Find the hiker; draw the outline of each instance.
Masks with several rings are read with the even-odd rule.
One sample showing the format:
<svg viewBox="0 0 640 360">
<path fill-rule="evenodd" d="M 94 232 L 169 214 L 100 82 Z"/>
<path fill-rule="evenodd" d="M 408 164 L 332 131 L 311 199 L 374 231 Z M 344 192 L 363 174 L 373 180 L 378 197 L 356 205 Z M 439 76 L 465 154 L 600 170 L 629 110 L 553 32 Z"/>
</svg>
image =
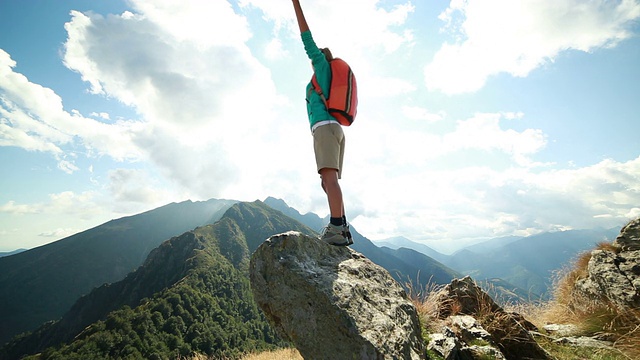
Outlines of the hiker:
<svg viewBox="0 0 640 360">
<path fill-rule="evenodd" d="M 329 113 L 321 96 L 314 89 L 311 81 L 307 86 L 306 93 L 307 111 L 313 137 L 314 149 L 318 173 L 321 178 L 321 186 L 327 196 L 330 212 L 330 221 L 323 230 L 320 239 L 332 245 L 344 246 L 352 244 L 351 236 L 345 214 L 342 192 L 339 182 L 342 172 L 345 144 L 345 137 L 340 123 Z M 324 94 L 328 94 L 331 81 L 331 68 L 329 62 L 333 60 L 333 56 L 328 48 L 319 49 L 315 43 L 304 16 L 299 0 L 292 0 L 296 16 L 305 50 L 312 63 L 315 77 Z"/>
</svg>

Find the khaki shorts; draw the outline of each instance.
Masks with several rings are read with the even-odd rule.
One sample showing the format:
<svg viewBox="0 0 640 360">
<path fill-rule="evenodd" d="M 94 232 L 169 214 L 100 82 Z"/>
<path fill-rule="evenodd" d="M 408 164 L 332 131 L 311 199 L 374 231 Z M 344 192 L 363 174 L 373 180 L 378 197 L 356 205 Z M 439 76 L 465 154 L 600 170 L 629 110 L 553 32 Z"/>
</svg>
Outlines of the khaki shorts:
<svg viewBox="0 0 640 360">
<path fill-rule="evenodd" d="M 344 157 L 345 141 L 343 130 L 340 124 L 334 123 L 330 123 L 316 128 L 313 133 L 314 145 L 314 149 L 318 173 L 322 168 L 330 168 L 338 170 L 338 178 L 341 178 Z"/>
</svg>

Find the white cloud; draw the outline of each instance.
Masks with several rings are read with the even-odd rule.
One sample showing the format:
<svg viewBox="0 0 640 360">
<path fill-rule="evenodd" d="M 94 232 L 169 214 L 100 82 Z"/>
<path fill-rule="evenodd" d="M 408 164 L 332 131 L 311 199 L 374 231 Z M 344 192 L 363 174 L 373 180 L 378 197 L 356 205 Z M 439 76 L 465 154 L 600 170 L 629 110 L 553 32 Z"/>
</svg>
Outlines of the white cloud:
<svg viewBox="0 0 640 360">
<path fill-rule="evenodd" d="M 104 112 L 96 113 L 97 112 L 92 112 L 90 115 L 93 117 L 97 117 L 106 120 L 110 120 L 110 116 L 108 113 Z"/>
<path fill-rule="evenodd" d="M 432 112 L 425 108 L 416 106 L 403 106 L 402 111 L 403 115 L 409 119 L 414 120 L 422 120 L 427 122 L 432 123 L 440 121 L 444 118 L 446 114 L 442 111 L 436 113 Z"/>
<path fill-rule="evenodd" d="M 366 234 L 375 239 L 386 237 L 391 234 L 402 235 L 415 240 L 434 241 L 430 244 L 443 248 L 456 249 L 467 240 L 512 235 L 526 236 L 544 231 L 593 228 L 600 226 L 608 228 L 621 226 L 639 213 L 637 205 L 640 201 L 640 157 L 627 162 L 607 160 L 582 169 L 533 171 L 525 168 L 515 168 L 505 171 L 493 170 L 487 167 L 469 167 L 456 170 L 431 170 L 417 167 L 413 173 L 403 175 L 391 173 L 383 177 L 376 177 L 376 184 L 361 183 L 355 189 L 366 210 L 353 221 L 356 228 L 366 228 Z M 412 189 L 410 197 L 404 189 Z"/>
<path fill-rule="evenodd" d="M 37 204 L 34 206 L 40 206 L 43 212 L 51 214 L 65 214 L 83 219 L 87 219 L 102 213 L 103 209 L 98 204 L 99 194 L 93 191 L 89 191 L 78 193 L 71 191 L 65 191 L 59 193 L 49 194 L 49 203 Z"/>
<path fill-rule="evenodd" d="M 417 87 L 409 81 L 399 78 L 370 75 L 367 71 L 363 71 L 361 76 L 357 77 L 359 93 L 359 97 L 373 100 L 381 98 L 388 98 L 413 92 Z"/>
<path fill-rule="evenodd" d="M 255 59 L 245 43 L 251 36 L 245 19 L 235 14 L 228 2 L 190 1 L 168 1 L 133 2 L 136 12 L 104 17 L 99 15 L 72 12 L 72 19 L 66 26 L 69 36 L 65 46 L 64 62 L 69 68 L 80 73 L 96 93 L 103 93 L 135 108 L 145 120 L 144 127 L 131 134 L 133 144 L 172 181 L 197 198 L 215 197 L 234 182 L 242 168 L 257 166 L 254 159 L 240 156 L 238 152 L 228 150 L 240 147 L 245 153 L 249 145 L 268 137 L 274 126 L 274 104 L 280 103 L 269 71 Z M 265 148 L 267 154 L 275 149 Z"/>
<path fill-rule="evenodd" d="M 109 181 L 107 186 L 113 201 L 113 211 L 120 213 L 133 213 L 142 209 L 161 206 L 175 200 L 167 189 L 164 189 L 158 181 L 151 176 L 146 171 L 139 169 L 115 169 L 110 171 L 108 175 Z"/>
<path fill-rule="evenodd" d="M 31 82 L 24 75 L 12 71 L 16 64 L 7 53 L 0 49 L 0 72 L 2 76 L 0 82 L 0 146 L 15 146 L 31 151 L 51 152 L 59 162 L 59 168 L 66 172 L 72 172 L 78 169 L 64 155 L 66 146 L 79 145 L 98 155 L 106 154 L 118 160 L 129 158 L 137 158 L 139 154 L 131 142 L 131 135 L 138 124 L 121 122 L 109 125 L 83 116 L 76 111 L 67 112 L 63 108 L 62 99 L 53 90 Z"/>
<path fill-rule="evenodd" d="M 58 163 L 58 168 L 68 174 L 71 174 L 76 171 L 80 169 L 72 163 L 66 160 L 60 160 Z"/>
<path fill-rule="evenodd" d="M 32 248 L 95 226 L 111 219 L 142 212 L 150 209 L 150 205 L 144 204 L 121 203 L 97 191 L 76 192 L 72 191 L 65 191 L 51 194 L 41 201 L 30 203 L 19 203 L 13 200 L 0 205 L 0 229 L 15 229 L 10 232 L 0 232 L 0 248 L 13 249 L 20 247 L 27 248 Z M 153 204 L 156 206 L 165 205 L 168 201 L 159 204 Z"/>
<path fill-rule="evenodd" d="M 602 47 L 612 47 L 631 36 L 630 28 L 640 16 L 640 4 L 634 0 L 610 1 L 602 0 L 586 2 L 578 0 L 559 1 L 551 0 L 529 0 L 521 1 L 499 0 L 488 1 L 456 0 L 439 16 L 445 23 L 445 29 L 458 38 L 454 43 L 445 43 L 424 70 L 426 86 L 430 89 L 450 94 L 478 91 L 484 85 L 489 77 L 501 73 L 506 73 L 519 77 L 527 76 L 531 71 L 555 58 L 563 51 L 574 50 L 589 52 Z"/>
<path fill-rule="evenodd" d="M 532 165 L 539 165 L 529 161 L 529 156 L 536 153 L 546 146 L 546 138 L 542 131 L 538 129 L 527 129 L 522 132 L 518 132 L 512 129 L 502 130 L 499 123 L 500 119 L 505 116 L 502 114 L 476 114 L 473 118 L 463 121 L 459 121 L 456 131 L 450 134 L 445 135 L 443 141 L 443 145 L 453 151 L 465 149 L 466 150 L 470 149 L 489 150 L 496 149 L 510 155 L 518 164 L 523 166 Z M 511 117 L 511 114 L 506 115 Z"/>
<path fill-rule="evenodd" d="M 329 46 L 334 54 L 350 54 L 346 58 L 359 57 L 361 53 L 368 52 L 370 56 L 372 50 L 381 50 L 387 53 L 393 52 L 405 44 L 410 43 L 413 39 L 412 32 L 399 28 L 414 10 L 414 6 L 409 2 L 398 4 L 389 9 L 382 8 L 377 0 L 344 1 L 340 0 L 327 0 L 320 2 L 309 1 L 302 4 L 306 19 L 317 43 L 321 46 Z M 289 36 L 299 39 L 299 30 L 295 20 L 295 15 L 291 2 L 276 3 L 252 0 L 243 0 L 239 3 L 244 7 L 255 7 L 264 12 L 265 17 L 276 24 L 276 29 L 287 27 L 289 31 Z"/>
<path fill-rule="evenodd" d="M 266 45 L 265 50 L 265 55 L 267 59 L 274 60 L 285 58 L 290 54 L 283 46 L 282 42 L 278 38 L 274 38 Z"/>
<path fill-rule="evenodd" d="M 545 134 L 539 129 L 528 129 L 517 131 L 504 126 L 501 122 L 517 121 L 512 113 L 479 113 L 468 119 L 457 121 L 453 131 L 441 134 L 432 133 L 426 128 L 411 126 L 404 128 L 388 122 L 378 125 L 360 129 L 354 135 L 355 151 L 366 165 L 377 164 L 384 166 L 428 166 L 432 161 L 457 154 L 461 156 L 472 156 L 482 153 L 488 154 L 496 153 L 505 157 L 509 161 L 519 166 L 529 167 L 542 165 L 532 160 L 532 156 L 544 148 L 547 142 Z M 440 118 L 433 114 L 425 113 L 424 109 L 409 108 L 407 111 L 413 116 L 423 116 L 435 120 Z M 485 160 L 482 165 L 493 165 Z M 377 144 L 373 148 L 370 144 Z"/>
<path fill-rule="evenodd" d="M 99 15 L 72 12 L 73 19 L 65 25 L 70 37 L 65 44 L 64 64 L 82 75 L 83 79 L 91 84 L 94 92 L 108 94 L 135 108 L 150 122 L 169 126 L 180 135 L 197 126 L 197 132 L 215 122 L 217 130 L 235 129 L 230 119 L 255 114 L 246 110 L 245 101 L 251 101 L 255 107 L 267 112 L 275 91 L 268 70 L 258 63 L 244 43 L 250 37 L 244 19 L 235 15 L 227 2 L 186 1 L 168 1 L 134 2 L 142 14 L 103 17 Z"/>
<path fill-rule="evenodd" d="M 240 44 L 244 44 L 251 36 L 247 21 L 244 17 L 236 14 L 228 1 L 192 0 L 188 1 L 180 0 L 166 0 L 156 1 L 132 0 L 131 2 L 139 15 L 131 15 L 130 19 L 138 17 L 148 20 L 149 24 L 153 24 L 162 28 L 166 33 L 172 37 L 168 42 L 190 42 L 203 49 L 213 47 L 236 47 Z"/>
<path fill-rule="evenodd" d="M 17 214 L 32 214 L 41 212 L 41 206 L 39 205 L 17 204 L 13 201 L 9 201 L 0 207 L 0 213 Z"/>
<path fill-rule="evenodd" d="M 43 232 L 37 235 L 43 237 L 59 239 L 67 237 L 79 232 L 77 229 L 66 228 L 62 229 L 63 228 L 59 228 L 57 229 Z"/>
<path fill-rule="evenodd" d="M 457 121 L 455 128 L 444 134 L 430 133 L 428 129 L 402 128 L 375 124 L 355 132 L 349 138 L 350 159 L 343 185 L 348 215 L 357 229 L 374 239 L 400 235 L 427 242 L 434 247 L 452 249 L 458 248 L 466 241 L 509 235 L 529 235 L 544 231 L 619 226 L 636 213 L 640 197 L 640 158 L 626 162 L 606 160 L 590 167 L 556 170 L 553 164 L 539 164 L 534 158 L 547 144 L 546 135 L 539 129 L 512 130 L 510 123 L 523 120 L 524 113 L 479 113 L 470 118 Z"/>
<path fill-rule="evenodd" d="M 0 207 L 0 213 L 15 214 L 19 215 L 30 214 L 51 214 L 72 216 L 84 219 L 92 216 L 100 212 L 99 208 L 96 204 L 98 193 L 90 191 L 81 193 L 75 193 L 71 191 L 64 191 L 64 192 L 49 194 L 47 202 L 42 202 L 26 204 L 18 204 L 14 201 L 9 201 Z"/>
<path fill-rule="evenodd" d="M 625 216 L 626 218 L 631 219 L 635 219 L 640 217 L 640 208 L 634 207 L 636 208 L 631 208 L 627 214 Z"/>
</svg>

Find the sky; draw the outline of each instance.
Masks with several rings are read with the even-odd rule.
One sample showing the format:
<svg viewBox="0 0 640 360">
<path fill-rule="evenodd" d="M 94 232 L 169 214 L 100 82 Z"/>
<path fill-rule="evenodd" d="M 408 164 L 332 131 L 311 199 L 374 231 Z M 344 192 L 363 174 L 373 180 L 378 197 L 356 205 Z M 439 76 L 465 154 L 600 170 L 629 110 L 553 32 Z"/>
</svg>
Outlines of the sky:
<svg viewBox="0 0 640 360">
<path fill-rule="evenodd" d="M 413 0 L 300 0 L 315 41 L 352 65 L 358 84 L 359 104 L 356 122 L 345 130 L 346 154 L 341 183 L 347 216 L 353 227 L 373 241 L 401 235 L 446 253 L 475 242 L 500 236 L 525 236 L 547 231 L 620 227 L 640 214 L 640 0 Z M 219 0 L 0 0 L 0 252 L 40 246 L 117 218 L 137 214 L 172 202 L 224 199 L 251 201 L 277 197 L 301 212 L 328 216 L 328 205 L 316 171 L 304 96 L 312 70 L 303 48 L 290 0 Z"/>
</svg>

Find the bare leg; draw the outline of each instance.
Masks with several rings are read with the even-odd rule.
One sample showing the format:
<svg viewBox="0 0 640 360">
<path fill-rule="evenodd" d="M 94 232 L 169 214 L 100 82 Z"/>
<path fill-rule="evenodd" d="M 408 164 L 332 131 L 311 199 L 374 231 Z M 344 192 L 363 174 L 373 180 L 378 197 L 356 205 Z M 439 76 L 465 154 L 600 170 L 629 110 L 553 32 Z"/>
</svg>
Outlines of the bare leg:
<svg viewBox="0 0 640 360">
<path fill-rule="evenodd" d="M 322 180 L 321 184 L 323 189 L 327 195 L 331 217 L 341 218 L 344 214 L 344 208 L 342 194 L 340 186 L 338 182 L 338 172 L 336 169 L 328 168 L 324 168 L 320 170 L 320 175 Z"/>
</svg>

